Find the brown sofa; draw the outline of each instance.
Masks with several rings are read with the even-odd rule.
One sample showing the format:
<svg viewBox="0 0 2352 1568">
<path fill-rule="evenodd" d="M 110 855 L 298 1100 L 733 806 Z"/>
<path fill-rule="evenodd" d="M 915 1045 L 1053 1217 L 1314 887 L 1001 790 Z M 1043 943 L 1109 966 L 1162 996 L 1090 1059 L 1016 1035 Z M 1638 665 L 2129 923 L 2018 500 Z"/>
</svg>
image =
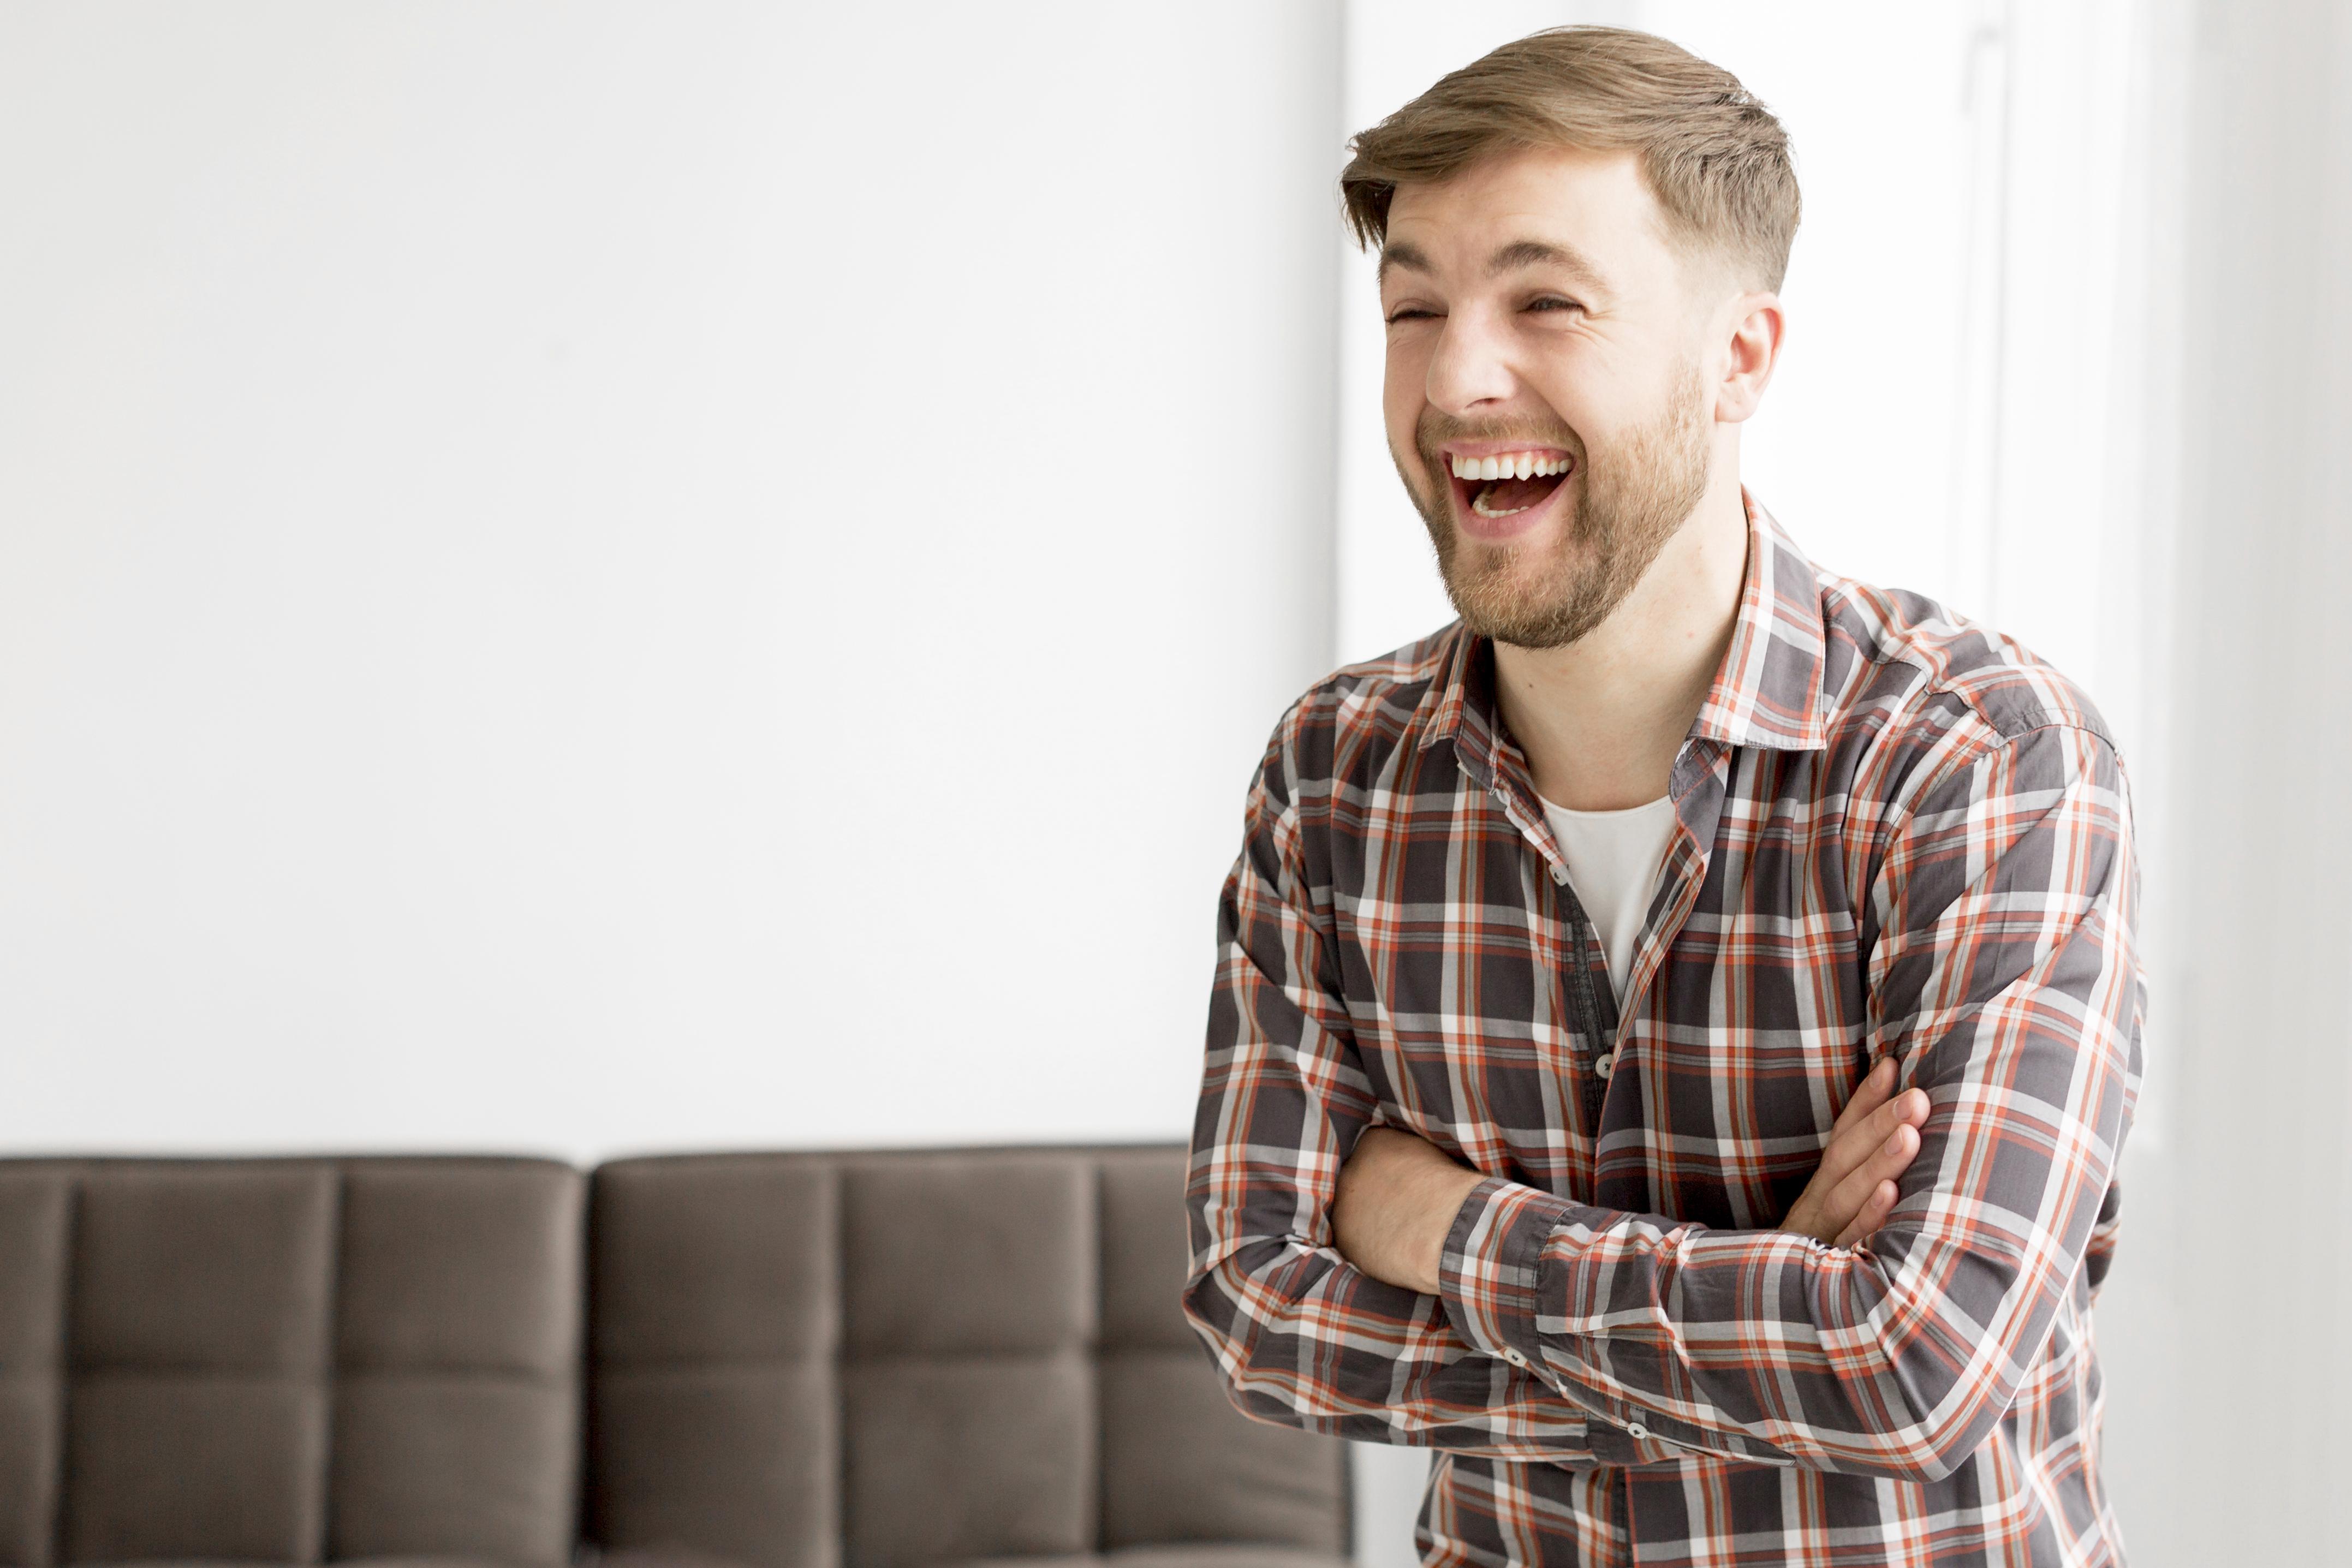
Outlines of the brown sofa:
<svg viewBox="0 0 2352 1568">
<path fill-rule="evenodd" d="M 468 1562 L 540 1568 L 583 1560 L 892 1568 L 949 1563 L 1123 1563 L 1131 1568 L 1328 1568 L 1349 1552 L 1346 1462 L 1339 1443 L 1248 1422 L 1233 1411 L 1178 1306 L 1184 1259 L 1181 1149 L 1156 1147 L 674 1156 L 619 1161 L 585 1174 L 554 1162 L 491 1158 L 0 1160 L 0 1568 L 87 1563 Z"/>
</svg>

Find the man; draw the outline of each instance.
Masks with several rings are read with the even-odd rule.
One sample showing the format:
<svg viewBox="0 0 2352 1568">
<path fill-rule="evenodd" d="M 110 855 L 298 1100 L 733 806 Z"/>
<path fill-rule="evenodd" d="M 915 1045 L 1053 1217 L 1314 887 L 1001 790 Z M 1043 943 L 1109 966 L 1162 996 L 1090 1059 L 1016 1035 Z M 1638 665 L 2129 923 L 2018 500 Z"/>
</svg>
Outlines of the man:
<svg viewBox="0 0 2352 1568">
<path fill-rule="evenodd" d="M 1780 126 L 1726 73 L 1643 34 L 1579 27 L 1525 38 L 1451 76 L 1354 142 L 1342 189 L 1358 237 L 1380 250 L 1389 441 L 1461 619 L 1424 642 L 1326 678 L 1286 714 L 1263 758 L 1220 912 L 1221 955 L 1192 1161 L 1190 1314 L 1246 1413 L 1313 1429 L 1439 1449 L 1416 1540 L 1430 1563 L 2104 1563 L 2121 1559 L 2097 1465 L 2100 1389 L 2088 1316 L 2113 1244 L 2116 1166 L 2140 1072 L 2136 884 L 2125 783 L 2104 721 L 2073 685 L 2024 650 L 1923 600 L 1821 573 L 1739 486 L 1739 433 L 1771 379 L 1799 196 Z"/>
</svg>

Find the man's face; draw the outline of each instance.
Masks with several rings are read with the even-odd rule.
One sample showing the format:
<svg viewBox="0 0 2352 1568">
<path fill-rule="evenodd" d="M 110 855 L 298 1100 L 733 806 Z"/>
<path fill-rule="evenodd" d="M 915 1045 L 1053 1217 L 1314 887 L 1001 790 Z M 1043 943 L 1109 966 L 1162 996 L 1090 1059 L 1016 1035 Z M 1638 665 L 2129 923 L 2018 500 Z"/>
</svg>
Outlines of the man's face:
<svg viewBox="0 0 2352 1568">
<path fill-rule="evenodd" d="M 1559 647 L 1580 640 L 1622 601 L 1707 490 L 1715 423 L 1703 382 L 1702 329 L 1710 314 L 1685 284 L 1686 264 L 1664 238 L 1663 216 L 1633 154 L 1545 150 L 1497 155 L 1441 183 L 1401 185 L 1392 198 L 1381 262 L 1381 303 L 1388 324 L 1384 410 L 1389 444 L 1403 481 L 1430 529 L 1450 598 L 1471 630 L 1526 648 Z"/>
</svg>

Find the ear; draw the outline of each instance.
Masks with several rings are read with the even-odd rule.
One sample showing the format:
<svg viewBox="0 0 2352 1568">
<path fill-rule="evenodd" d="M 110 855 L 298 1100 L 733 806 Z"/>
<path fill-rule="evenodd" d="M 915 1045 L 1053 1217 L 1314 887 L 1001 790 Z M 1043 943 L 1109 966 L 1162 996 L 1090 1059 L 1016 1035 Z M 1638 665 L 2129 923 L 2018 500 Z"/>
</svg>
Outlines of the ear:
<svg viewBox="0 0 2352 1568">
<path fill-rule="evenodd" d="M 1777 362 L 1785 330 L 1785 313 L 1776 293 L 1753 292 L 1741 295 L 1727 304 L 1720 321 L 1727 351 L 1723 360 L 1723 374 L 1716 389 L 1715 418 L 1720 423 L 1739 423 L 1750 418 L 1759 405 Z"/>
</svg>

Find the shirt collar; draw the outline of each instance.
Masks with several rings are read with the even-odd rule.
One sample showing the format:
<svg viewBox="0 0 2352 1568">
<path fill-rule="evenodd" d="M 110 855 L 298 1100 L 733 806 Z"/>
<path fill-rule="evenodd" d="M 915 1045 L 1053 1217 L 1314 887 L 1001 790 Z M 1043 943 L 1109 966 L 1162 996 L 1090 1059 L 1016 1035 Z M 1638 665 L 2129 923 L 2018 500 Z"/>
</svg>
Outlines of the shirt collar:
<svg viewBox="0 0 2352 1568">
<path fill-rule="evenodd" d="M 1818 570 L 1780 526 L 1743 487 L 1749 538 L 1741 596 L 1728 647 L 1688 736 L 1732 746 L 1801 751 L 1823 749 L 1827 738 L 1822 710 L 1825 643 Z M 1500 721 L 1493 695 L 1493 660 L 1489 641 L 1457 625 L 1432 687 L 1422 705 L 1422 750 L 1451 738 L 1482 758 L 1491 754 Z"/>
</svg>

